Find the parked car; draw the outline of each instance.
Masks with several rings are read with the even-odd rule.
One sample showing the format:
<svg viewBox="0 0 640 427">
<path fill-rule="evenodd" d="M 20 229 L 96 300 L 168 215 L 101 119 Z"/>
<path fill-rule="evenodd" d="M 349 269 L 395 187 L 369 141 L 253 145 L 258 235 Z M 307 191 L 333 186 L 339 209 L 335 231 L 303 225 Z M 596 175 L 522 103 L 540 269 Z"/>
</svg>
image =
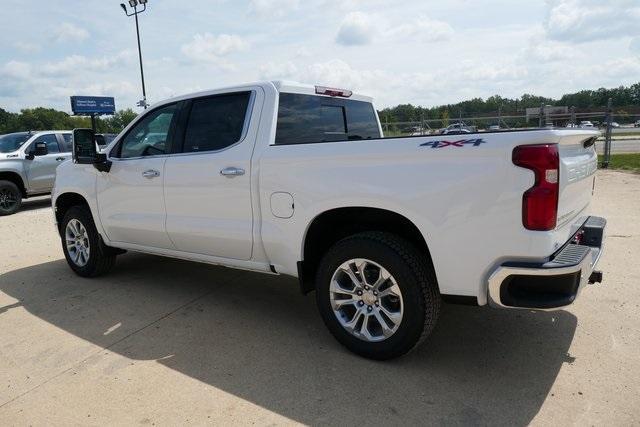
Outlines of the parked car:
<svg viewBox="0 0 640 427">
<path fill-rule="evenodd" d="M 59 165 L 52 200 L 63 252 L 71 269 L 83 278 L 107 274 L 122 251 L 130 250 L 298 278 L 303 294 L 315 290 L 318 308 L 325 324 L 338 341 L 357 354 L 374 359 L 387 359 L 405 354 L 431 333 L 444 300 L 499 308 L 552 309 L 570 305 L 587 283 L 602 280 L 595 267 L 600 255 L 605 220 L 587 215 L 597 163 L 594 142 L 599 133 L 588 130 L 545 130 L 385 138 L 371 99 L 346 90 L 278 82 L 263 82 L 181 96 L 158 103 L 137 117 L 103 153 L 96 152 L 92 130 L 74 130 L 75 160 Z"/>
<path fill-rule="evenodd" d="M 640 127 L 640 120 L 638 120 L 634 123 L 634 127 Z"/>
<path fill-rule="evenodd" d="M 452 124 L 441 130 L 441 134 L 445 135 L 450 134 L 448 135 L 471 133 L 471 128 L 470 128 L 463 123 L 454 123 L 456 124 Z"/>
<path fill-rule="evenodd" d="M 71 158 L 72 136 L 71 131 L 40 131 L 38 132 L 20 132 L 0 136 L 0 216 L 13 214 L 19 210 L 23 199 L 47 194 L 51 192 L 55 175 L 55 169 L 62 162 Z"/>
<path fill-rule="evenodd" d="M 579 127 L 582 128 L 593 128 L 595 127 L 593 123 L 590 121 L 581 121 Z"/>
<path fill-rule="evenodd" d="M 490 131 L 497 131 L 501 129 L 501 126 L 497 124 L 493 124 L 495 125 L 490 125 L 488 129 Z"/>
<path fill-rule="evenodd" d="M 451 130 L 447 129 L 443 130 L 441 134 L 444 135 L 451 135 L 468 134 L 472 132 L 468 129 L 462 128 L 460 129 Z"/>
</svg>

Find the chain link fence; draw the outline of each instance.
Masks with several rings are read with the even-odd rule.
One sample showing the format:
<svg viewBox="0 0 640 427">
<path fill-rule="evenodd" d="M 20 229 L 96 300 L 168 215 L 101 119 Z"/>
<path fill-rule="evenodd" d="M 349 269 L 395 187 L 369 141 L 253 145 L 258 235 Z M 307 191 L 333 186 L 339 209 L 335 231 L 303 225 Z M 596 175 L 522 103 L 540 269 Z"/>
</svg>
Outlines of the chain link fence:
<svg viewBox="0 0 640 427">
<path fill-rule="evenodd" d="M 417 121 L 406 121 L 402 122 L 388 121 L 381 117 L 381 123 L 385 137 L 414 136 L 423 136 L 447 134 L 451 135 L 475 132 L 491 132 L 505 130 L 530 129 L 548 127 L 593 129 L 600 130 L 604 138 L 604 156 L 600 166 L 607 168 L 610 162 L 611 146 L 611 137 L 614 131 L 618 129 L 619 125 L 616 120 L 629 124 L 640 118 L 640 114 L 636 115 L 631 115 L 627 113 L 615 113 L 610 99 L 609 104 L 604 108 L 593 111 L 578 111 L 574 108 L 542 105 L 538 108 L 527 108 L 525 114 L 510 114 L 504 115 L 500 112 L 493 115 L 471 116 L 464 116 L 460 114 L 458 118 L 424 119 Z"/>
</svg>

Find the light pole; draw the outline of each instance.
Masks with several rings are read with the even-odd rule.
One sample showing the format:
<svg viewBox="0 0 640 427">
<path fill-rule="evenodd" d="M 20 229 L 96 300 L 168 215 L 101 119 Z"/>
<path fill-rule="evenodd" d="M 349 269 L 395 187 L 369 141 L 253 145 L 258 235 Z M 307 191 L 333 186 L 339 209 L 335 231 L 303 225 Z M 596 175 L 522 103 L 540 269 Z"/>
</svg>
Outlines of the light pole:
<svg viewBox="0 0 640 427">
<path fill-rule="evenodd" d="M 129 0 L 128 2 L 131 8 L 133 8 L 133 12 L 129 13 L 125 4 L 121 3 L 120 5 L 127 17 L 134 16 L 135 20 L 139 58 L 142 87 L 143 99 L 138 102 L 137 105 L 146 109 L 148 105 L 146 98 L 146 93 L 144 75 L 140 39 L 140 35 L 138 19 L 138 15 L 146 10 L 146 5 L 149 0 Z M 137 9 L 138 5 L 142 6 L 141 10 Z"/>
</svg>

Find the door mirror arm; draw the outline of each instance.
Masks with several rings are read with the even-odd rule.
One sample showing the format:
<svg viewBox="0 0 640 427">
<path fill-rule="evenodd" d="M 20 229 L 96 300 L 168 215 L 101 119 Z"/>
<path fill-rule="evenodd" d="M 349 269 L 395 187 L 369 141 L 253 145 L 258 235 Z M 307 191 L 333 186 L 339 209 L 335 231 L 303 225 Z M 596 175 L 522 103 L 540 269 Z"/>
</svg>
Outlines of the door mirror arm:
<svg viewBox="0 0 640 427">
<path fill-rule="evenodd" d="M 106 172 L 106 173 L 110 172 L 111 167 L 112 163 L 111 161 L 107 159 L 107 155 L 103 153 L 98 153 L 97 152 L 95 161 L 96 160 L 93 164 L 96 169 L 101 172 Z"/>
</svg>

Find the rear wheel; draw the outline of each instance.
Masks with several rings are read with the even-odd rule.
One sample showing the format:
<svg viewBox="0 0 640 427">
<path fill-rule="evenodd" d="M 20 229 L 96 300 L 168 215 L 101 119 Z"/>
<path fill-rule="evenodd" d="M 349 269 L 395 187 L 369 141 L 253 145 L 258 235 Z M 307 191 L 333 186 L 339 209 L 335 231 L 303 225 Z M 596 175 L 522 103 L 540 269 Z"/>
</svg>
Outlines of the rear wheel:
<svg viewBox="0 0 640 427">
<path fill-rule="evenodd" d="M 337 340 L 350 350 L 364 357 L 382 360 L 400 356 L 408 352 L 428 336 L 435 324 L 439 313 L 441 302 L 434 275 L 424 256 L 412 244 L 393 234 L 378 232 L 366 232 L 349 237 L 335 244 L 326 254 L 320 264 L 316 280 L 316 295 L 318 307 L 325 323 Z"/>
<path fill-rule="evenodd" d="M 97 231 L 90 212 L 88 208 L 81 206 L 74 206 L 65 213 L 61 226 L 61 236 L 63 249 L 67 262 L 74 272 L 83 277 L 96 277 L 105 274 L 114 266 L 116 255 L 115 250 L 105 245 Z"/>
<path fill-rule="evenodd" d="M 10 181 L 4 181 L 0 181 L 0 216 L 10 215 L 16 213 L 20 209 L 22 202 L 22 193 L 16 184 Z"/>
</svg>

